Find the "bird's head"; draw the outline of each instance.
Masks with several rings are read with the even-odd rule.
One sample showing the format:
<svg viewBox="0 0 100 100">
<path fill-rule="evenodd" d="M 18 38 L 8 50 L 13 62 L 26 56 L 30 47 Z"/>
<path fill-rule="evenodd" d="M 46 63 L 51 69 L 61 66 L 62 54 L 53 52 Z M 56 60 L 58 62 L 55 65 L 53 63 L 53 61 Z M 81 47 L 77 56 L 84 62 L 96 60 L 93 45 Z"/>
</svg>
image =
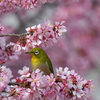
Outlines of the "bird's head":
<svg viewBox="0 0 100 100">
<path fill-rule="evenodd" d="M 40 58 L 46 55 L 45 51 L 41 48 L 37 47 L 35 48 L 34 48 L 28 52 L 25 53 L 27 54 L 31 54 L 33 56 L 31 57 Z"/>
</svg>

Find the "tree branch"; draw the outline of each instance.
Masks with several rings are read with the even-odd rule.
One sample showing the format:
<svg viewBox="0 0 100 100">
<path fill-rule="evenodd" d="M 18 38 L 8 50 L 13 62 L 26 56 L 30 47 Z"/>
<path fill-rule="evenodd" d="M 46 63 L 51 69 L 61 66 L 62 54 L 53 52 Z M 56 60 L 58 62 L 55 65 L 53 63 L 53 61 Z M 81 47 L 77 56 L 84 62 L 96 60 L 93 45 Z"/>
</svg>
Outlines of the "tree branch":
<svg viewBox="0 0 100 100">
<path fill-rule="evenodd" d="M 20 86 L 22 84 L 11 82 L 10 81 L 8 85 L 16 85 Z"/>
<path fill-rule="evenodd" d="M 12 33 L 14 34 L 8 34 L 0 35 L 0 37 L 4 37 L 15 36 L 19 37 L 24 36 L 31 34 L 32 33 L 28 33 L 16 34 Z"/>
</svg>

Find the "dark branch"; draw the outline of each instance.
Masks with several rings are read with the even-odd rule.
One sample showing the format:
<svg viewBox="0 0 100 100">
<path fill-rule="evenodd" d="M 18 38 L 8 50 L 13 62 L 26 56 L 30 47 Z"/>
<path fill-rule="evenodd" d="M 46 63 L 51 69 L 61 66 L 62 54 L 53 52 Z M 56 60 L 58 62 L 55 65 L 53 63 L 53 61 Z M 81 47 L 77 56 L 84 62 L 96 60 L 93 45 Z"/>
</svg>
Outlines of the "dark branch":
<svg viewBox="0 0 100 100">
<path fill-rule="evenodd" d="M 11 82 L 10 81 L 8 85 L 16 85 L 20 86 L 22 84 Z"/>
<path fill-rule="evenodd" d="M 0 37 L 6 37 L 11 36 L 15 36 L 19 37 L 24 36 L 31 34 L 32 33 L 28 33 L 16 34 L 12 33 L 14 34 L 8 34 L 0 35 Z"/>
</svg>

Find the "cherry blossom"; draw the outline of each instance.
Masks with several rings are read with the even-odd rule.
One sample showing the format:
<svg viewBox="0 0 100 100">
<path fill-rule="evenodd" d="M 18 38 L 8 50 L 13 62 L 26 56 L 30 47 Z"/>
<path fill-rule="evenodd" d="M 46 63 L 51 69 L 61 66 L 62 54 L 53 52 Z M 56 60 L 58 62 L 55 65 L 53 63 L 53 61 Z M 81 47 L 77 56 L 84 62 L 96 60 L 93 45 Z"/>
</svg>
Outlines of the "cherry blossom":
<svg viewBox="0 0 100 100">
<path fill-rule="evenodd" d="M 18 7 L 28 9 L 33 9 L 34 8 L 39 7 L 43 4 L 48 3 L 53 3 L 57 0 L 16 0 L 18 1 L 14 0 L 0 0 L 0 13 L 4 13 L 12 11 L 13 12 L 15 12 L 16 11 Z M 59 0 L 62 1 L 64 0 Z M 66 2 L 67 2 L 67 1 L 66 0 Z"/>
<path fill-rule="evenodd" d="M 66 99 L 71 100 L 82 99 L 87 100 L 90 96 L 90 90 L 94 87 L 94 83 L 93 85 L 92 80 L 86 81 L 88 80 L 82 80 L 84 79 L 73 70 L 70 71 L 66 66 L 64 69 L 61 67 L 60 66 L 57 70 L 56 79 L 52 73 L 49 75 L 51 76 L 47 75 L 43 75 L 43 72 L 39 72 L 41 71 L 38 69 L 35 71 L 31 72 L 28 67 L 24 66 L 23 69 L 24 70 L 20 70 L 17 72 L 21 75 L 20 77 L 15 79 L 16 84 L 14 85 L 9 85 L 7 84 L 11 81 L 8 79 L 10 79 L 12 75 L 11 74 L 10 69 L 5 67 L 6 66 L 2 66 L 1 69 L 2 72 L 0 74 L 0 88 L 1 96 L 2 100 L 9 100 L 13 98 L 13 99 L 17 100 L 25 100 L 23 99 L 30 100 L 38 99 L 42 100 L 46 99 L 51 100 L 49 99 L 55 100 L 59 100 L 61 97 L 63 100 Z M 23 77 L 24 71 L 27 71 L 24 73 L 28 73 L 27 76 Z M 9 93 L 4 93 L 3 90 L 4 90 Z M 19 78 L 22 77 L 24 78 Z M 12 82 L 14 82 L 13 80 Z M 29 74 L 31 75 L 28 75 Z"/>
<path fill-rule="evenodd" d="M 12 71 L 8 68 L 5 67 L 7 66 L 4 66 L 0 67 L 0 94 L 5 87 L 6 89 L 6 87 L 10 81 L 10 80 L 13 76 L 12 75 Z"/>
<path fill-rule="evenodd" d="M 28 73 L 29 71 L 29 67 L 24 66 L 23 69 L 24 70 L 19 70 L 18 73 L 23 76 L 20 77 L 29 77 L 30 73 Z"/>
<path fill-rule="evenodd" d="M 42 73 L 43 72 L 39 73 L 41 71 L 37 69 L 34 73 L 34 70 L 31 75 L 31 78 L 28 78 L 27 81 L 30 82 L 31 82 L 31 87 L 33 87 L 33 89 L 36 89 L 37 86 L 38 88 L 41 84 L 41 79 L 42 81 L 41 75 L 42 77 Z"/>
<path fill-rule="evenodd" d="M 49 22 L 51 21 L 44 21 L 46 22 L 42 25 L 40 24 L 36 26 L 38 27 L 34 26 L 26 28 L 26 30 L 28 33 L 32 33 L 32 35 L 27 35 L 27 39 L 28 38 L 26 42 L 26 45 L 30 47 L 30 43 L 33 45 L 31 45 L 33 49 L 35 46 L 45 47 L 54 43 L 56 42 L 54 41 L 57 41 L 60 37 L 61 39 L 62 34 L 66 32 L 67 32 L 66 27 L 63 25 L 64 21 L 60 22 L 62 23 L 55 22 L 55 25 L 53 25 Z"/>
</svg>

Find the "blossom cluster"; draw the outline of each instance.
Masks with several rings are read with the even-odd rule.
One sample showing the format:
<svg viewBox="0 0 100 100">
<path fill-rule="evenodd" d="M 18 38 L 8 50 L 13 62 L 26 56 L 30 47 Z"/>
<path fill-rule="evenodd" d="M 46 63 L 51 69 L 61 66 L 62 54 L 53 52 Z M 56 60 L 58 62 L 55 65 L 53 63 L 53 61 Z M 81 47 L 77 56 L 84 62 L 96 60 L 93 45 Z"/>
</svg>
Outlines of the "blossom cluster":
<svg viewBox="0 0 100 100">
<path fill-rule="evenodd" d="M 16 11 L 17 9 L 17 7 L 22 7 L 28 9 L 30 9 L 38 6 L 38 4 L 40 4 L 39 0 L 0 0 L 0 13 L 3 13 L 12 11 Z M 42 2 L 41 1 L 41 3 L 42 3 Z"/>
<path fill-rule="evenodd" d="M 3 13 L 9 12 L 12 11 L 12 12 L 16 11 L 18 7 L 27 9 L 31 9 L 39 7 L 43 4 L 48 3 L 53 3 L 57 1 L 57 0 L 0 0 L 0 14 Z M 60 2 L 65 2 L 63 3 L 70 1 L 79 2 L 79 0 L 58 0 Z"/>
<path fill-rule="evenodd" d="M 21 76 L 16 78 L 15 81 L 13 78 L 13 82 L 14 82 L 18 85 L 4 85 L 7 86 L 3 91 L 0 86 L 0 90 L 2 91 L 1 96 L 1 100 L 34 100 L 46 100 L 44 99 L 53 100 L 74 100 L 83 98 L 85 100 L 90 97 L 90 92 L 91 88 L 95 85 L 92 82 L 92 80 L 86 81 L 88 80 L 83 80 L 83 78 L 81 76 L 74 72 L 74 70 L 69 71 L 67 67 L 63 69 L 61 68 L 63 67 L 58 67 L 60 68 L 56 70 L 57 74 L 55 75 L 56 77 L 56 79 L 52 73 L 49 75 L 51 76 L 47 75 L 43 75 L 43 71 L 42 73 L 38 68 L 36 71 L 29 71 L 29 67 L 24 66 L 23 69 L 18 71 L 18 72 Z M 0 83 L 6 84 L 5 83 L 5 81 L 1 80 L 0 79 Z M 4 68 L 2 69 L 6 68 L 4 66 L 0 68 Z M 5 90 L 6 93 L 4 93 L 2 92 Z M 5 80 L 5 75 L 4 78 Z M 2 76 L 1 78 L 3 78 Z"/>
<path fill-rule="evenodd" d="M 5 63 L 7 60 L 12 60 L 13 59 L 13 60 L 17 60 L 18 59 L 18 55 L 20 55 L 21 54 L 21 52 L 17 52 L 17 51 L 15 51 L 14 46 L 15 43 L 11 43 L 5 46 L 6 43 L 5 43 L 5 38 L 2 38 L 0 42 L 2 45 L 0 45 L 0 64 L 2 64 Z M 4 45 L 2 46 L 2 45 Z M 3 44 L 2 43 L 3 43 Z"/>
<path fill-rule="evenodd" d="M 67 32 L 66 27 L 62 24 L 66 21 L 62 21 L 61 23 L 57 22 L 55 22 L 55 25 L 53 25 L 49 22 L 51 21 L 46 21 L 48 22 L 44 21 L 46 22 L 42 25 L 40 24 L 36 26 L 38 27 L 34 26 L 31 27 L 27 28 L 26 29 L 27 33 L 32 33 L 32 36 L 31 34 L 26 36 L 27 39 L 28 37 L 28 40 L 26 42 L 28 46 L 28 47 L 33 46 L 30 48 L 34 48 L 36 46 L 45 47 L 53 43 L 56 43 L 58 39 L 62 37 L 63 33 Z"/>
<path fill-rule="evenodd" d="M 0 66 L 0 95 L 1 93 L 3 90 L 3 89 L 7 87 L 8 83 L 9 83 L 11 78 L 13 77 L 12 72 L 9 68 L 6 68 L 6 66 L 2 66 L 1 68 Z M 1 99 L 0 98 L 0 100 L 1 100 Z"/>
<path fill-rule="evenodd" d="M 51 21 L 46 21 L 48 22 L 44 21 L 46 22 L 42 25 L 40 24 L 36 26 L 38 27 L 34 26 L 31 27 L 27 28 L 26 28 L 28 35 L 24 36 L 19 38 L 19 39 L 20 40 L 15 43 L 10 42 L 8 45 L 4 45 L 6 44 L 5 39 L 6 38 L 2 38 L 0 42 L 0 62 L 1 64 L 6 62 L 6 61 L 10 59 L 11 60 L 18 59 L 18 55 L 22 54 L 21 53 L 21 51 L 28 51 L 28 50 L 33 48 L 37 46 L 41 47 L 45 47 L 51 44 L 56 42 L 61 36 L 62 38 L 63 33 L 67 31 L 65 26 L 63 25 L 64 21 L 60 22 L 62 23 L 56 22 L 55 21 L 55 25 L 53 25 L 49 22 Z"/>
<path fill-rule="evenodd" d="M 29 9 L 35 8 L 40 6 L 41 4 L 48 3 L 48 2 L 51 3 L 55 2 L 57 0 L 0 0 L 0 14 L 3 13 L 12 11 L 12 12 L 16 11 L 18 7 L 22 8 Z"/>
</svg>

